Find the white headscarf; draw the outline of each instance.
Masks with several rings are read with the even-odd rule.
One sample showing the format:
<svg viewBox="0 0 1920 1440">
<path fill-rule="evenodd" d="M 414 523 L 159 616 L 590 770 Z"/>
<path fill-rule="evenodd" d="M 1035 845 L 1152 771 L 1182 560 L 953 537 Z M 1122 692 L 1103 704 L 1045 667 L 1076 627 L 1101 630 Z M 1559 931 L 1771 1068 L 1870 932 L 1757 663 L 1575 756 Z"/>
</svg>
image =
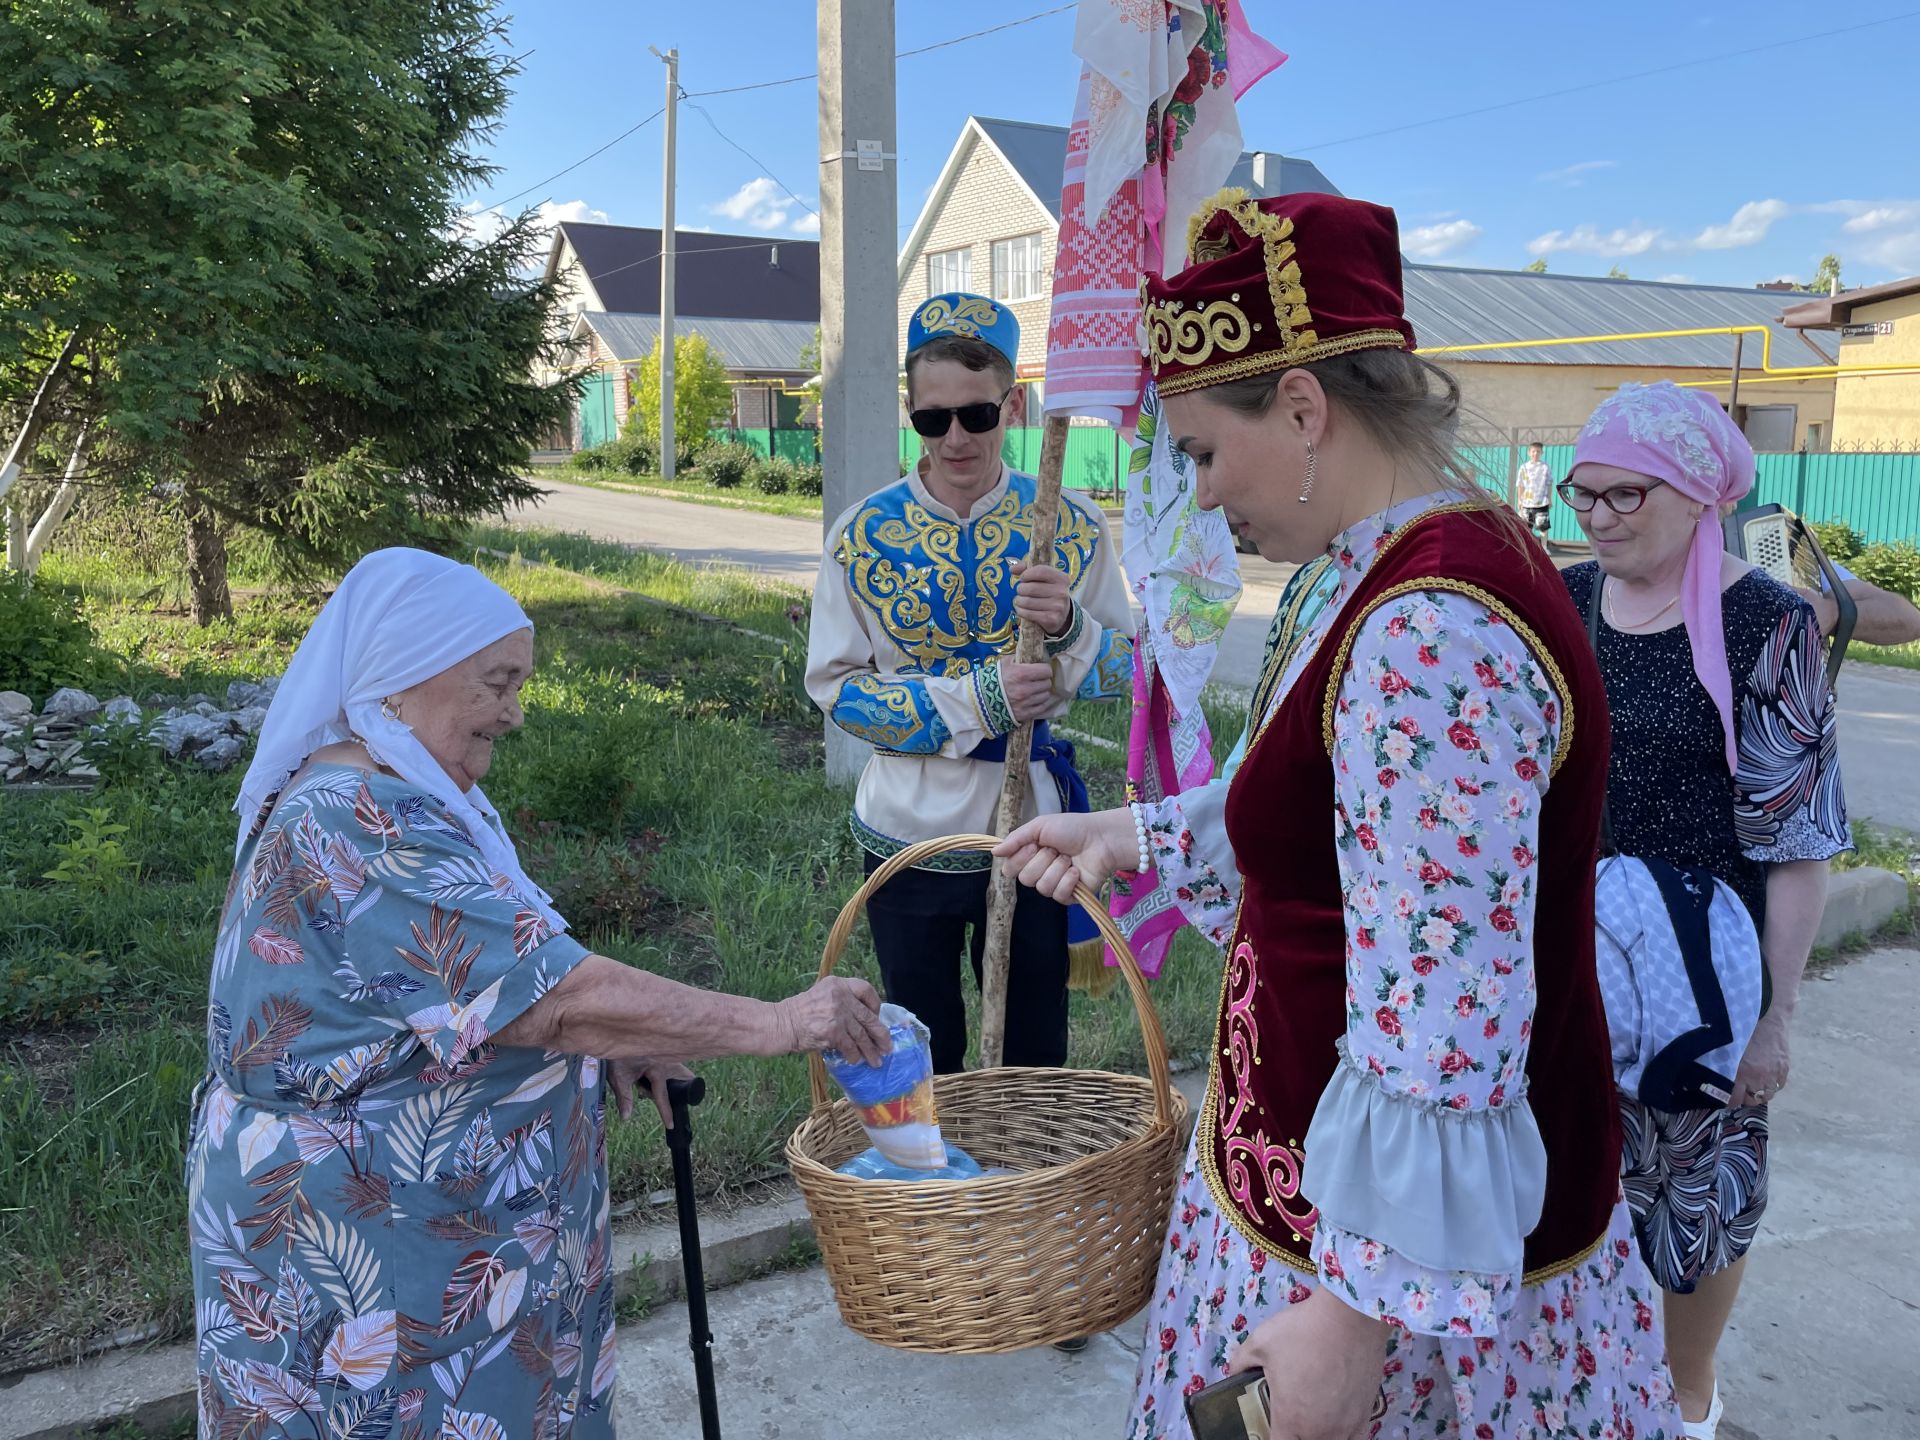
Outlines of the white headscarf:
<svg viewBox="0 0 1920 1440">
<path fill-rule="evenodd" d="M 240 816 L 236 861 L 263 806 L 317 748 L 357 737 L 376 761 L 436 797 L 469 832 L 487 863 L 558 930 L 568 928 L 544 892 L 526 875 L 496 811 L 477 784 L 463 793 L 415 736 L 410 726 L 383 713 L 383 700 L 446 670 L 502 638 L 533 625 L 515 600 L 475 568 L 414 548 L 390 548 L 368 554 L 348 572 L 296 651 L 273 698 L 235 807 Z"/>
</svg>

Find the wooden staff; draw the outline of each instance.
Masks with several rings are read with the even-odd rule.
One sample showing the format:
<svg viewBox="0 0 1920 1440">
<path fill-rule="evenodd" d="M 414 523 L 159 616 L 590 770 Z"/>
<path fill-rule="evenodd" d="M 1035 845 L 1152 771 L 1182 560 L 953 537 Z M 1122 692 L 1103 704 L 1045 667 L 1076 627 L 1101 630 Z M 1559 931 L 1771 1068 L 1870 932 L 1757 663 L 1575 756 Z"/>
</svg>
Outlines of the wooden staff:
<svg viewBox="0 0 1920 1440">
<path fill-rule="evenodd" d="M 991 870 L 983 964 L 980 1057 L 983 1068 L 997 1068 L 1003 1064 L 1006 999 L 1010 964 L 1011 931 L 1018 891 L 1017 880 L 997 861 Z M 1049 415 L 1045 421 L 1036 494 L 1032 512 L 1027 564 L 1052 564 L 1069 421 L 1065 415 Z M 994 821 L 994 834 L 1004 837 L 1019 825 L 1029 794 L 1033 721 L 1020 721 L 1008 738 L 1004 781 Z M 1014 657 L 1016 663 L 1028 664 L 1044 662 L 1046 637 L 1040 625 L 1021 625 Z"/>
</svg>

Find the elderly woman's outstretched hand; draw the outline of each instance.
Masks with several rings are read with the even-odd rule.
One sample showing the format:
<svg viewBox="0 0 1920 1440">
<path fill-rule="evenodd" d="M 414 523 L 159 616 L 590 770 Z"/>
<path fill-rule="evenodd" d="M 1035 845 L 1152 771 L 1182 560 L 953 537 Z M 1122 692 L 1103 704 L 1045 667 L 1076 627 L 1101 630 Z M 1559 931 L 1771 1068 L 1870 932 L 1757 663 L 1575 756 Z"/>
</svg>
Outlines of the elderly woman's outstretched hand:
<svg viewBox="0 0 1920 1440">
<path fill-rule="evenodd" d="M 824 976 L 807 990 L 777 1003 L 776 1011 L 788 1041 L 787 1053 L 810 1053 L 834 1048 L 849 1057 L 857 1056 L 868 1064 L 879 1064 L 892 1049 L 886 1026 L 879 1020 L 880 997 L 867 981 L 837 976 Z"/>
</svg>

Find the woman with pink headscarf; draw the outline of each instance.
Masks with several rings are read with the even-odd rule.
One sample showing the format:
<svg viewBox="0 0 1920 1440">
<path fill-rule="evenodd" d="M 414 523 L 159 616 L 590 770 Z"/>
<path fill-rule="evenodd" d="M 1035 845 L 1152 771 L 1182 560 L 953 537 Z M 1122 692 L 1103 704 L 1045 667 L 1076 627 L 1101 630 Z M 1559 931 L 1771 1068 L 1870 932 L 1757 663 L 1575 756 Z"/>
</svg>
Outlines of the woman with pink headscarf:
<svg viewBox="0 0 1920 1440">
<path fill-rule="evenodd" d="M 1608 803 L 1617 850 L 1707 870 L 1736 892 L 1753 917 L 1773 995 L 1741 1062 L 1730 1107 L 1665 1113 L 1622 1094 L 1625 1184 L 1644 1258 L 1664 1290 L 1669 1359 L 1688 1437 L 1713 1437 L 1722 1411 L 1713 1361 L 1768 1195 L 1768 1106 L 1789 1080 L 1788 1025 L 1824 903 L 1828 860 L 1851 845 L 1839 775 L 1834 710 L 1815 616 L 1801 597 L 1723 550 L 1719 509 L 1749 492 L 1756 468 L 1750 444 L 1713 398 L 1666 383 L 1626 386 L 1599 406 L 1577 440 L 1574 468 L 1558 493 L 1576 512 L 1597 559 L 1564 572 L 1576 607 L 1599 609 L 1596 642 L 1613 721 Z"/>
</svg>

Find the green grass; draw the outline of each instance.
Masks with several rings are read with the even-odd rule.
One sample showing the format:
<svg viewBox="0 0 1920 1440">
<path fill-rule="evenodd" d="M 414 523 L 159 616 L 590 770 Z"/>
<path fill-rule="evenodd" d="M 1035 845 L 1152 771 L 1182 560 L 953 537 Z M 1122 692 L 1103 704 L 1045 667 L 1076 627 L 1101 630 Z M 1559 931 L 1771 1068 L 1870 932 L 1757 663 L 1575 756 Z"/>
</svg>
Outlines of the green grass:
<svg viewBox="0 0 1920 1440">
<path fill-rule="evenodd" d="M 1832 865 L 1837 871 L 1872 866 L 1886 869 L 1906 877 L 1910 883 L 1920 879 L 1920 838 L 1900 829 L 1865 820 L 1852 822 L 1855 849 L 1835 858 Z"/>
<path fill-rule="evenodd" d="M 654 495 L 718 507 L 777 515 L 821 518 L 823 506 L 822 497 L 790 494 L 768 495 L 760 493 L 750 482 L 726 490 L 713 487 L 696 471 L 667 480 L 657 475 L 626 476 L 564 466 L 548 477 L 574 484 L 629 493 Z"/>
<path fill-rule="evenodd" d="M 1846 658 L 1850 661 L 1909 669 L 1920 669 L 1920 642 L 1910 642 L 1899 646 L 1878 646 L 1855 643 L 1848 647 Z"/>
<path fill-rule="evenodd" d="M 609 955 L 694 983 L 775 999 L 811 983 L 833 914 L 861 880 L 860 858 L 845 825 L 848 797 L 823 781 L 819 721 L 796 684 L 804 633 L 790 616 L 799 595 L 624 548 L 539 532 L 476 530 L 472 542 L 561 568 L 482 558 L 535 620 L 540 670 L 528 688 L 526 729 L 505 744 L 486 788 L 513 824 L 525 858 L 587 943 Z M 212 777 L 129 743 L 104 756 L 100 791 L 0 801 L 0 1173 L 7 1176 L 0 1222 L 0 1368 L 74 1354 L 90 1340 L 144 1325 L 177 1335 L 192 1329 L 181 1157 L 190 1093 L 203 1072 L 207 964 L 231 864 L 238 771 Z M 270 592 L 242 599 L 234 620 L 201 631 L 172 603 L 165 576 L 71 552 L 49 561 L 49 574 L 84 591 L 92 621 L 136 690 L 221 692 L 229 680 L 278 672 L 315 611 L 318 596 Z M 782 1144 L 809 1104 L 802 1061 L 734 1059 L 700 1066 L 709 1083 L 695 1154 L 698 1187 L 710 1195 L 783 1172 Z M 1219 959 L 1189 935 L 1154 992 L 1176 1056 L 1204 1050 L 1218 993 Z M 1145 1058 L 1124 990 L 1099 1001 L 1074 996 L 1071 1057 L 1078 1066 L 1140 1070 Z M 669 1157 L 644 1109 L 639 1122 L 612 1126 L 608 1152 L 615 1202 L 669 1187 Z M 1120 797 L 1123 754 L 1087 746 L 1082 752 L 1098 801 Z M 1121 705 L 1076 707 L 1074 725 L 1118 737 L 1126 720 Z M 108 824 L 130 867 L 116 875 L 69 820 L 99 839 Z M 873 977 L 870 952 L 859 938 L 842 968 Z M 722 617 L 770 639 L 691 617 L 643 597 Z M 43 879 L 67 857 L 69 881 Z"/>
</svg>

